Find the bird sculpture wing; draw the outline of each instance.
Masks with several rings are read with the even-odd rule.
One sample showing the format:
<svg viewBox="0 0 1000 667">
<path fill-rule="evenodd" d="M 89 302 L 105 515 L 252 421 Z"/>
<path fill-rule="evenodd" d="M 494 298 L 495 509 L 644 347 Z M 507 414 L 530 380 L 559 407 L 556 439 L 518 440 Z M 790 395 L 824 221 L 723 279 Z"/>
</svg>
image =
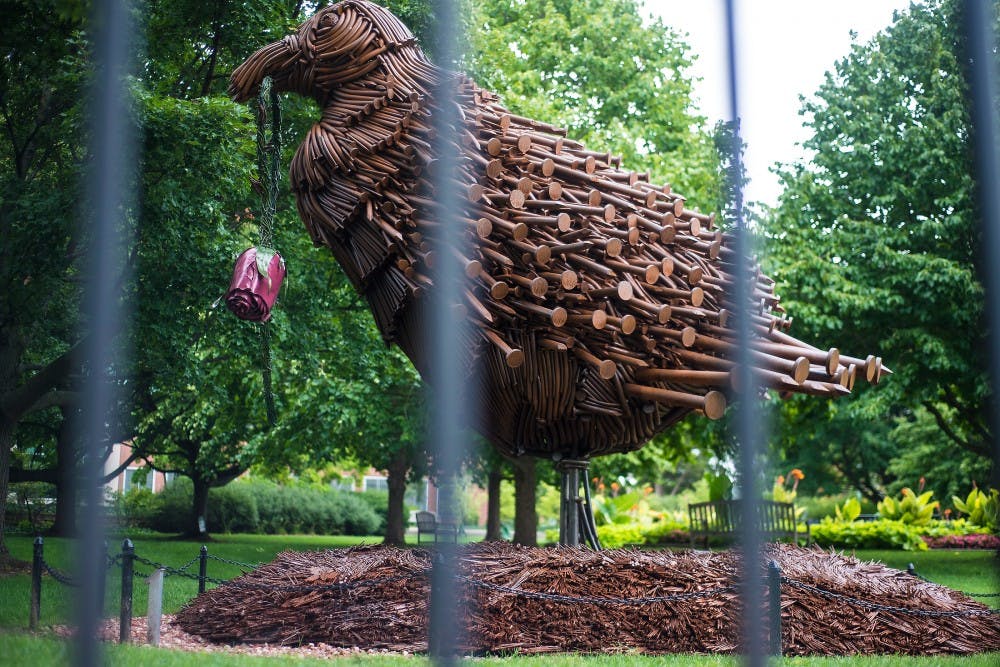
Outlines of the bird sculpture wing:
<svg viewBox="0 0 1000 667">
<path fill-rule="evenodd" d="M 729 236 L 715 227 L 715 217 L 691 209 L 683 196 L 621 166 L 618 156 L 590 150 L 553 125 L 509 113 L 497 97 L 464 76 L 439 69 L 427 60 L 410 32 L 389 10 L 363 0 L 346 0 L 319 11 L 293 34 L 258 51 L 232 73 L 230 92 L 237 101 L 251 99 L 266 75 L 278 91 L 292 91 L 316 99 L 323 112 L 291 160 L 290 177 L 299 212 L 315 243 L 329 247 L 358 291 L 366 297 L 384 339 L 399 345 L 425 377 L 428 363 L 421 327 L 435 253 L 456 251 L 439 233 L 442 214 L 433 192 L 435 89 L 450 85 L 460 114 L 451 134 L 461 161 L 454 177 L 466 200 L 459 214 L 468 249 L 461 257 L 469 283 L 461 309 L 472 320 L 474 336 L 465 342 L 466 359 L 482 366 L 475 385 L 482 405 L 482 431 L 504 453 L 582 457 L 636 449 L 692 410 L 719 419 L 734 388 L 736 333 L 728 326 L 736 279 L 752 282 L 755 377 L 762 388 L 832 397 L 849 393 L 858 373 L 873 383 L 887 370 L 876 357 L 860 359 L 817 348 L 790 336 L 773 284 L 757 267 L 741 278 Z"/>
</svg>

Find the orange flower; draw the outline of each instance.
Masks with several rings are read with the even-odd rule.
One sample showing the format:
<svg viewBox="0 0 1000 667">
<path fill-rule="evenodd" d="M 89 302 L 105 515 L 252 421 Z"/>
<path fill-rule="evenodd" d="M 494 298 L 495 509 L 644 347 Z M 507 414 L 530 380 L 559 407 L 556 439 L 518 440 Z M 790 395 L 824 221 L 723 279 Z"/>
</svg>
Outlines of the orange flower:
<svg viewBox="0 0 1000 667">
<path fill-rule="evenodd" d="M 799 469 L 794 469 L 790 471 L 790 476 L 797 480 L 803 480 L 804 476 L 803 472 Z"/>
<path fill-rule="evenodd" d="M 620 489 L 620 485 L 616 482 L 612 482 L 611 485 L 611 489 L 616 492 Z"/>
<path fill-rule="evenodd" d="M 779 475 L 776 480 L 778 485 L 782 485 L 782 487 L 785 483 L 785 478 L 783 475 Z"/>
</svg>

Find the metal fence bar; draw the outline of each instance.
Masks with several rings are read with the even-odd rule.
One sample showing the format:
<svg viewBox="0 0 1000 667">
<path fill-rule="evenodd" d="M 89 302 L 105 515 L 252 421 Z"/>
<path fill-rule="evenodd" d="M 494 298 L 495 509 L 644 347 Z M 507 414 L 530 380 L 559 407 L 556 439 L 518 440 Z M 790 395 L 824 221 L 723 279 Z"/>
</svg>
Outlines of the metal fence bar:
<svg viewBox="0 0 1000 667">
<path fill-rule="evenodd" d="M 94 83 L 90 92 L 91 128 L 90 160 L 87 171 L 87 211 L 81 218 L 88 227 L 82 235 L 89 240 L 89 248 L 83 319 L 86 323 L 85 366 L 88 370 L 79 429 L 87 463 L 83 468 L 81 492 L 83 537 L 79 542 L 76 562 L 80 587 L 76 607 L 78 630 L 73 664 L 89 667 L 99 663 L 99 646 L 96 638 L 100 616 L 93 611 L 103 599 L 101 589 L 106 558 L 102 551 L 104 529 L 100 462 L 109 408 L 113 403 L 113 391 L 108 375 L 113 366 L 112 345 L 120 328 L 120 295 L 117 288 L 124 267 L 121 261 L 121 231 L 125 224 L 124 209 L 127 203 L 126 170 L 129 164 L 129 128 L 132 123 L 127 114 L 125 76 L 130 56 L 129 10 L 125 0 L 103 0 L 95 3 L 90 26 L 90 41 L 94 49 Z"/>
<path fill-rule="evenodd" d="M 774 656 L 782 656 L 782 650 L 781 590 L 781 571 L 776 561 L 772 560 L 768 565 L 768 578 L 767 576 L 769 599 L 768 603 L 769 613 L 769 655 Z"/>
<path fill-rule="evenodd" d="M 763 635 L 764 626 L 762 622 L 763 594 L 760 583 L 762 561 L 760 551 L 762 543 L 758 523 L 758 453 L 760 449 L 760 414 L 755 395 L 757 384 L 753 375 L 754 365 L 751 350 L 751 314 L 752 282 L 746 278 L 751 270 L 751 241 L 744 210 L 743 187 L 742 145 L 740 127 L 740 104 L 737 66 L 736 9 L 734 0 L 725 0 L 728 85 L 733 140 L 730 158 L 729 186 L 732 190 L 735 217 L 734 248 L 738 264 L 737 278 L 735 282 L 735 320 L 739 347 L 738 360 L 739 377 L 737 390 L 739 398 L 735 411 L 735 433 L 739 448 L 738 473 L 741 502 L 740 532 L 742 551 L 742 626 L 743 650 L 748 666 L 757 667 L 766 664 Z"/>
<path fill-rule="evenodd" d="M 439 479 L 438 513 L 443 522 L 459 521 L 461 517 L 452 517 L 456 479 L 461 463 L 463 442 L 474 406 L 468 398 L 465 362 L 456 351 L 465 350 L 463 329 L 469 327 L 463 318 L 455 316 L 455 306 L 462 303 L 466 278 L 456 255 L 444 246 L 435 252 L 436 262 L 432 270 L 431 317 L 425 332 L 429 357 L 428 367 L 432 392 L 431 403 L 430 454 Z M 453 0 L 437 0 L 432 4 L 436 21 L 434 46 L 436 63 L 443 69 L 434 93 L 434 146 L 437 163 L 432 175 L 435 197 L 443 213 L 439 223 L 442 231 L 437 243 L 459 249 L 458 255 L 468 256 L 462 249 L 463 237 L 457 212 L 462 208 L 462 198 L 453 174 L 457 169 L 459 158 L 455 128 L 462 123 L 456 106 L 456 82 L 445 72 L 457 69 L 461 54 L 457 32 L 460 27 L 457 3 Z M 457 608 L 458 588 L 455 577 L 457 568 L 457 544 L 439 544 L 435 552 L 431 582 L 428 648 L 432 658 L 437 665 L 450 665 L 456 662 L 462 614 Z"/>
<path fill-rule="evenodd" d="M 208 550 L 207 545 L 202 545 L 200 549 L 199 556 L 198 594 L 205 593 L 207 573 Z"/>
<path fill-rule="evenodd" d="M 126 538 L 122 542 L 121 563 L 121 573 L 119 626 L 119 643 L 128 643 L 131 638 L 131 626 L 133 607 L 133 584 L 135 549 L 131 540 Z"/>
<path fill-rule="evenodd" d="M 971 61 L 968 72 L 970 89 L 972 96 L 972 121 L 974 132 L 973 150 L 975 161 L 978 203 L 982 217 L 983 252 L 990 338 L 990 373 L 993 395 L 990 414 L 993 437 L 993 486 L 1000 486 L 1000 392 L 1000 281 L 1000 156 L 1000 120 L 997 107 L 1000 91 L 996 66 L 996 43 L 994 5 L 990 0 L 966 0 L 964 6 L 964 27 L 967 44 L 967 55 Z"/>
</svg>

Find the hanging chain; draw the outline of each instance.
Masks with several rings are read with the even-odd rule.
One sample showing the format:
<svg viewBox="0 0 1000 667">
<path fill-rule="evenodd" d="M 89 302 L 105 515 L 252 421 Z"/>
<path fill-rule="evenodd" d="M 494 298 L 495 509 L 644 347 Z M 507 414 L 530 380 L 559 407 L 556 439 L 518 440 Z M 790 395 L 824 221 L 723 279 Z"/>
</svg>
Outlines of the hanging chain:
<svg viewBox="0 0 1000 667">
<path fill-rule="evenodd" d="M 262 208 L 258 220 L 259 237 L 258 248 L 274 249 L 273 226 L 276 208 L 280 162 L 280 133 L 281 129 L 280 108 L 277 92 L 273 88 L 271 78 L 266 76 L 261 83 L 256 103 L 257 131 L 257 154 L 259 183 L 261 187 Z M 264 396 L 268 423 L 272 426 L 276 424 L 277 418 L 272 382 L 272 359 L 270 342 L 271 334 L 268 322 L 263 322 L 259 326 L 262 359 Z M 267 136 L 267 126 L 270 125 L 270 137 Z"/>
</svg>

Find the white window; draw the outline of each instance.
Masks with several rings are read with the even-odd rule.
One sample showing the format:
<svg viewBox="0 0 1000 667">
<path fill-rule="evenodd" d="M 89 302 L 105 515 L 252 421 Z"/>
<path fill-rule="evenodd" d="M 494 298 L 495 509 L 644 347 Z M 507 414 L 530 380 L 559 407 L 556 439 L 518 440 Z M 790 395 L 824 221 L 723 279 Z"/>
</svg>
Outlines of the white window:
<svg viewBox="0 0 1000 667">
<path fill-rule="evenodd" d="M 388 491 L 388 485 L 387 478 L 383 476 L 364 476 L 363 487 L 363 491 Z"/>
<path fill-rule="evenodd" d="M 124 491 L 128 491 L 134 488 L 140 488 L 153 489 L 153 479 L 155 473 L 151 470 L 144 468 L 128 468 L 125 470 Z"/>
</svg>

